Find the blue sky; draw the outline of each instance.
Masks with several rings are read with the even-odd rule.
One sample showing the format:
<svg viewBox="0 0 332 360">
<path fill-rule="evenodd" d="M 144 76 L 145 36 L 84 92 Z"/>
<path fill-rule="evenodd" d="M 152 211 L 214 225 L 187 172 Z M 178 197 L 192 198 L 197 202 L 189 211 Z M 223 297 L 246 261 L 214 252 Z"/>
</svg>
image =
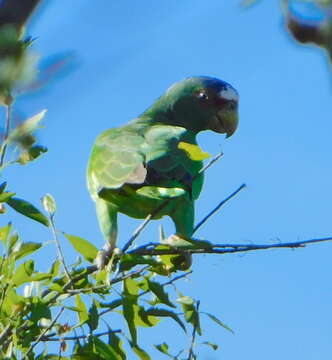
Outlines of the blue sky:
<svg viewBox="0 0 332 360">
<path fill-rule="evenodd" d="M 76 0 L 66 3 L 53 1 L 41 11 L 30 27 L 31 35 L 38 38 L 34 49 L 44 58 L 58 52 L 74 51 L 76 68 L 37 96 L 22 97 L 17 103 L 18 110 L 30 116 L 44 108 L 48 109 L 44 128 L 39 134 L 40 142 L 50 148 L 45 157 L 27 167 L 9 168 L 4 176 L 17 195 L 38 204 L 44 193 L 50 193 L 57 199 L 58 209 L 56 220 L 59 229 L 88 239 L 100 247 L 103 242 L 97 224 L 93 205 L 85 186 L 85 168 L 94 139 L 102 130 L 123 124 L 142 112 L 174 82 L 193 75 L 215 76 L 231 83 L 240 93 L 240 125 L 236 134 L 226 141 L 223 135 L 207 132 L 200 135 L 198 140 L 203 149 L 213 154 L 223 150 L 224 158 L 208 171 L 203 192 L 196 206 L 199 221 L 215 204 L 244 182 L 249 186 L 204 227 L 197 235 L 213 242 L 258 243 L 287 242 L 331 235 L 332 194 L 331 139 L 332 124 L 331 73 L 324 55 L 315 48 L 298 46 L 285 31 L 277 1 L 264 1 L 245 10 L 235 1 L 162 0 L 124 1 L 119 2 Z M 189 295 L 201 300 L 201 309 L 215 314 L 235 330 L 235 336 L 204 320 L 205 338 L 220 345 L 218 352 L 203 348 L 199 351 L 201 359 L 262 359 L 299 358 L 303 360 L 326 359 L 332 355 L 331 335 L 332 325 L 331 303 L 332 297 L 330 252 L 332 244 L 324 243 L 297 250 L 275 250 L 239 255 L 205 255 L 195 257 L 191 280 L 179 286 Z M 13 217 L 15 226 L 26 241 L 46 241 L 52 237 L 48 230 L 10 212 L 4 223 Z M 161 331 L 147 330 L 142 341 L 145 348 L 165 340 L 165 330 L 176 349 L 190 339 L 178 337 L 180 331 L 166 321 Z M 120 221 L 120 243 L 125 243 L 138 222 L 124 217 Z M 139 240 L 140 244 L 156 239 L 158 223 L 154 222 Z M 41 255 L 50 262 L 54 255 L 54 248 L 48 246 Z M 69 260 L 76 255 L 64 239 L 65 254 Z M 168 233 L 173 229 L 170 220 L 164 220 Z"/>
</svg>

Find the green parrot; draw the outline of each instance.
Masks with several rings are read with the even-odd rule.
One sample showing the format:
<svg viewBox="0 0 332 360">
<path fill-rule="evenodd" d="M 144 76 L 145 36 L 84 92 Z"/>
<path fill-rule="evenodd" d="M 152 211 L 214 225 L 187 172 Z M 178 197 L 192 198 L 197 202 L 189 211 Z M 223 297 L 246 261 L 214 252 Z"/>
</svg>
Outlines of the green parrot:
<svg viewBox="0 0 332 360">
<path fill-rule="evenodd" d="M 158 219 L 166 215 L 174 221 L 177 236 L 184 239 L 191 239 L 194 226 L 194 203 L 201 191 L 203 183 L 203 175 L 200 171 L 203 165 L 201 156 L 194 156 L 192 149 L 198 149 L 196 135 L 201 131 L 210 130 L 230 136 L 235 132 L 238 124 L 238 93 L 232 86 L 224 81 L 212 77 L 200 76 L 188 78 L 174 84 L 141 115 L 126 125 L 104 131 L 96 140 L 88 163 L 87 176 L 88 189 L 95 203 L 100 227 L 106 241 L 103 252 L 109 254 L 115 249 L 118 231 L 117 218 L 119 212 L 134 218 L 143 219 L 158 208 L 163 207 L 153 218 Z"/>
</svg>

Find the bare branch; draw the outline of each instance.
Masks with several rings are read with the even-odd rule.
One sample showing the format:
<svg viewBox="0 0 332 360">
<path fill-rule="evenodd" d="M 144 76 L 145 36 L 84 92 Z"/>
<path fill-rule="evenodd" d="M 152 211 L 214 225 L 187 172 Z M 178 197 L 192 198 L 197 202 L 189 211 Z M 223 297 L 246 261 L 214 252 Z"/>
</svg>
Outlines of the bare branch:
<svg viewBox="0 0 332 360">
<path fill-rule="evenodd" d="M 206 242 L 203 247 L 198 248 L 193 245 L 193 247 L 183 247 L 181 248 L 171 247 L 168 249 L 157 249 L 155 248 L 161 245 L 158 243 L 152 243 L 148 244 L 149 248 L 142 247 L 131 251 L 130 253 L 133 253 L 143 255 L 172 255 L 181 254 L 185 252 L 192 254 L 203 254 L 207 253 L 222 254 L 253 251 L 256 250 L 265 250 L 275 248 L 302 248 L 309 244 L 330 241 L 332 241 L 332 237 L 327 237 L 323 238 L 312 239 L 301 241 L 283 243 L 263 244 L 262 245 L 256 244 L 214 244 Z"/>
<path fill-rule="evenodd" d="M 241 186 L 226 198 L 219 203 L 216 207 L 199 222 L 195 227 L 193 231 L 194 234 L 201 226 L 202 226 L 214 215 L 221 209 L 223 205 L 224 205 L 230 200 L 233 198 L 241 191 L 246 187 L 246 184 L 242 184 Z"/>
<path fill-rule="evenodd" d="M 54 214 L 51 214 L 49 211 L 49 217 L 53 238 L 55 242 L 57 249 L 59 259 L 62 264 L 65 273 L 69 281 L 71 281 L 72 280 L 68 269 L 66 265 L 60 242 L 58 238 L 56 229 L 54 221 Z"/>
<path fill-rule="evenodd" d="M 124 246 L 122 249 L 122 251 L 123 253 L 127 251 L 130 246 L 132 245 L 135 240 L 140 234 L 143 230 L 153 218 L 155 216 L 165 207 L 168 205 L 169 201 L 170 200 L 165 200 L 165 201 L 150 214 L 149 214 L 136 230 L 135 230 L 133 234 L 129 240 Z"/>
<path fill-rule="evenodd" d="M 53 333 L 47 336 L 42 337 L 41 340 L 41 341 L 45 342 L 56 341 L 66 341 L 73 340 L 86 339 L 92 336 L 90 335 L 92 335 L 95 337 L 99 337 L 111 334 L 117 333 L 121 333 L 123 331 L 119 329 L 115 330 L 113 330 L 95 334 L 82 335 L 76 336 L 60 337 L 54 338 L 55 333 Z"/>
<path fill-rule="evenodd" d="M 215 156 L 200 170 L 198 174 L 204 173 L 204 172 L 216 162 L 223 156 L 223 152 L 220 152 Z M 198 176 L 193 177 L 195 178 Z"/>
</svg>

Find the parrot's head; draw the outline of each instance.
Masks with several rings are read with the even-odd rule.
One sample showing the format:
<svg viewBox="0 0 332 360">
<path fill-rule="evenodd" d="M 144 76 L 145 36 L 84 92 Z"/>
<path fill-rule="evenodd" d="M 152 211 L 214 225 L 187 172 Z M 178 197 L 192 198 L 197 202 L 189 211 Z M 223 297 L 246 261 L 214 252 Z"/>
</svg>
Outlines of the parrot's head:
<svg viewBox="0 0 332 360">
<path fill-rule="evenodd" d="M 210 77 L 201 76 L 199 77 L 191 77 L 172 85 L 167 91 L 157 102 L 166 114 L 165 121 L 169 121 L 173 125 L 182 126 L 195 132 L 206 130 L 211 130 L 220 133 L 226 133 L 227 137 L 231 136 L 237 128 L 238 124 L 238 106 L 239 96 L 237 92 L 231 85 L 224 81 Z"/>
</svg>

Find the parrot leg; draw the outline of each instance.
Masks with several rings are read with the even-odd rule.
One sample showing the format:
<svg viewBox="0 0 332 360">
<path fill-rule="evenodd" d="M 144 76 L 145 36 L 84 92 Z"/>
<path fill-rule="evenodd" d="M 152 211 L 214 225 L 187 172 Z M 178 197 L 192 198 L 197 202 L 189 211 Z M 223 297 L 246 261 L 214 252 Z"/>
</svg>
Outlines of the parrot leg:
<svg viewBox="0 0 332 360">
<path fill-rule="evenodd" d="M 105 239 L 105 244 L 102 250 L 100 250 L 97 256 L 96 262 L 99 269 L 103 269 L 105 267 L 106 261 L 116 246 L 117 234 L 118 233 L 117 218 L 118 208 L 113 204 L 102 199 L 96 199 L 96 205 L 97 217 L 99 221 L 99 225 Z"/>
<path fill-rule="evenodd" d="M 194 226 L 194 203 L 192 202 L 184 201 L 179 203 L 175 209 L 170 215 L 175 225 L 176 229 L 176 235 L 182 238 L 191 238 L 193 232 Z"/>
<path fill-rule="evenodd" d="M 179 239 L 190 240 L 193 233 L 194 225 L 194 202 L 183 201 L 179 203 L 175 210 L 170 215 L 170 216 L 174 222 L 176 229 L 176 234 L 170 236 L 166 241 L 172 244 L 176 244 Z M 185 251 L 184 251 L 174 257 L 172 261 L 175 266 L 178 270 L 186 270 L 190 268 L 192 264 L 192 255 Z"/>
</svg>

